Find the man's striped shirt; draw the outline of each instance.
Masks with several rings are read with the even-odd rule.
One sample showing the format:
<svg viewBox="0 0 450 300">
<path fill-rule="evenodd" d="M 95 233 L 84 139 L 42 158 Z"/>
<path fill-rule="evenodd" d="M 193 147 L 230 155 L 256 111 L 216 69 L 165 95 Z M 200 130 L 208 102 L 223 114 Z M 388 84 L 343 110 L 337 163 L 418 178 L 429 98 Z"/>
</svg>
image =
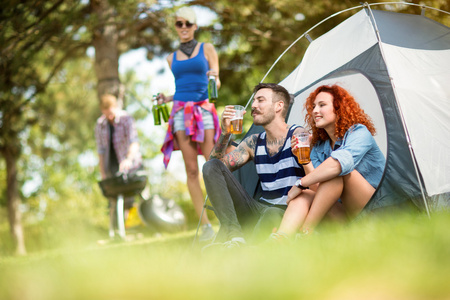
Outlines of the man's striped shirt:
<svg viewBox="0 0 450 300">
<path fill-rule="evenodd" d="M 297 179 L 305 175 L 303 168 L 298 162 L 291 150 L 291 138 L 294 130 L 300 126 L 294 125 L 290 127 L 290 128 L 281 151 L 273 156 L 269 156 L 266 146 L 266 132 L 262 132 L 258 137 L 254 161 L 256 166 L 256 170 L 259 176 L 262 189 L 262 196 L 259 200 L 275 205 L 286 205 L 287 195 L 292 186 L 294 185 Z"/>
</svg>

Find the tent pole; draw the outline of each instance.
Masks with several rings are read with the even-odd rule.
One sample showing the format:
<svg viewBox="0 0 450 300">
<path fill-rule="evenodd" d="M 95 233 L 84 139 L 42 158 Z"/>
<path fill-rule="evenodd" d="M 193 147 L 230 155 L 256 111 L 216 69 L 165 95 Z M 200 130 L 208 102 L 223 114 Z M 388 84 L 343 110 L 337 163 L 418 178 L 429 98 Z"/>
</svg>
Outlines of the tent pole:
<svg viewBox="0 0 450 300">
<path fill-rule="evenodd" d="M 342 13 L 355 9 L 363 7 L 364 6 L 360 5 L 337 12 L 324 19 L 309 29 L 299 37 L 285 49 L 282 53 L 275 61 L 263 77 L 260 82 L 262 83 L 278 62 L 299 40 L 308 35 L 309 37 L 308 33 L 323 23 L 332 18 Z M 245 107 L 245 109 L 246 109 L 253 98 L 254 94 L 254 92 L 250 97 Z"/>
<path fill-rule="evenodd" d="M 364 6 L 367 8 L 370 15 L 374 29 L 375 30 L 381 55 L 386 67 L 389 78 L 395 97 L 395 101 L 399 110 L 400 119 L 404 130 L 407 141 L 408 147 L 412 160 L 421 193 L 426 212 L 430 219 L 430 213 L 427 202 L 424 189 L 422 183 L 419 173 L 419 171 L 415 157 L 413 148 L 411 143 L 410 136 L 406 124 L 402 110 L 400 104 L 397 99 L 397 94 L 395 86 L 394 79 L 390 75 L 388 64 L 386 62 L 385 56 L 378 28 L 370 6 L 366 2 Z"/>
<path fill-rule="evenodd" d="M 367 7 L 370 9 L 371 6 L 384 5 L 400 4 L 412 6 L 418 6 L 422 8 L 422 15 L 425 9 L 429 9 L 438 11 L 443 13 L 450 14 L 450 12 L 421 4 L 410 3 L 398 1 L 393 1 L 395 2 L 390 2 L 366 3 L 339 11 L 324 19 L 306 31 L 287 47 L 278 57 L 263 77 L 260 82 L 263 82 L 281 58 L 300 40 L 305 36 L 309 36 L 308 33 L 323 23 L 334 17 L 343 13 L 354 9 Z M 252 100 L 254 95 L 253 93 L 244 108 L 247 109 L 248 105 Z M 378 31 L 377 34 L 378 36 Z"/>
<path fill-rule="evenodd" d="M 423 12 L 425 8 L 438 11 L 443 13 L 450 14 L 450 13 L 445 11 L 424 5 L 404 2 L 400 2 L 396 1 L 397 2 L 386 2 L 372 3 L 368 4 L 367 2 L 361 5 L 342 10 L 333 14 L 326 18 L 321 21 L 309 29 L 286 48 L 286 49 L 275 61 L 263 77 L 260 82 L 263 82 L 278 62 L 284 55 L 287 52 L 301 39 L 305 36 L 307 36 L 309 32 L 328 20 L 342 13 L 359 8 L 375 6 L 381 5 L 385 5 L 400 4 L 412 6 L 417 6 L 421 7 Z M 250 97 L 246 105 L 244 106 L 246 110 L 252 100 L 254 95 L 254 92 Z"/>
</svg>

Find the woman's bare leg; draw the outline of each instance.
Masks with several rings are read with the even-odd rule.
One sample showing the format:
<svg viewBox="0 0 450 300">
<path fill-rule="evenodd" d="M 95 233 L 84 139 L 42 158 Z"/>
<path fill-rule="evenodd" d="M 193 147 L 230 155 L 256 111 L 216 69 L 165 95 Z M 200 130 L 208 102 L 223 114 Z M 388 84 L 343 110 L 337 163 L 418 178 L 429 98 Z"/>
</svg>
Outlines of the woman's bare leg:
<svg viewBox="0 0 450 300">
<path fill-rule="evenodd" d="M 290 236 L 296 233 L 298 229 L 302 226 L 305 220 L 309 210 L 314 198 L 315 192 L 309 190 L 305 190 L 296 198 L 290 201 L 287 208 L 285 212 L 278 231 L 287 235 Z"/>
<path fill-rule="evenodd" d="M 360 173 L 355 170 L 349 174 L 344 176 L 340 176 L 320 184 L 310 210 L 303 226 L 303 230 L 312 230 L 323 218 L 327 213 L 332 216 L 347 215 L 351 217 L 356 216 L 364 207 L 370 199 L 375 190 L 365 179 Z M 340 197 L 342 205 L 336 202 Z M 341 210 L 343 206 L 345 213 Z"/>
<path fill-rule="evenodd" d="M 204 199 L 203 192 L 200 185 L 199 172 L 198 162 L 197 158 L 198 154 L 197 147 L 197 143 L 191 141 L 190 137 L 186 135 L 184 131 L 177 131 L 175 135 L 182 154 L 184 160 L 187 178 L 187 184 L 188 188 L 197 216 L 200 217 L 203 207 Z M 210 224 L 206 212 L 202 215 L 201 224 Z"/>
<path fill-rule="evenodd" d="M 209 160 L 209 156 L 215 144 L 214 139 L 215 130 L 213 129 L 208 129 L 206 130 L 205 131 L 204 142 L 200 144 L 200 147 L 202 151 L 203 156 L 204 156 L 206 161 Z"/>
<path fill-rule="evenodd" d="M 375 191 L 375 188 L 371 186 L 361 174 L 355 170 L 349 174 L 343 177 L 344 179 L 344 189 L 341 198 L 344 207 L 347 213 L 351 218 L 359 214 L 371 198 Z"/>
<path fill-rule="evenodd" d="M 312 231 L 313 229 L 335 205 L 335 204 L 340 197 L 342 193 L 344 185 L 342 177 L 336 177 L 332 179 L 321 183 L 320 183 L 318 187 L 313 201 L 308 214 L 302 228 L 303 231 Z"/>
</svg>

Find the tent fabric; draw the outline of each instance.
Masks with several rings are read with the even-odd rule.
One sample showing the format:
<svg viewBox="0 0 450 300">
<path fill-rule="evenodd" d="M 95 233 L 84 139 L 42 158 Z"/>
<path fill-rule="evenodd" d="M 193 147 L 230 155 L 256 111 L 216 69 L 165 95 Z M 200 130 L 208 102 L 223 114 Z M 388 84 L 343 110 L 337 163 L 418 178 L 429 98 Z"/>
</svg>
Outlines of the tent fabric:
<svg viewBox="0 0 450 300">
<path fill-rule="evenodd" d="M 370 210 L 410 202 L 422 209 L 427 209 L 427 203 L 423 201 L 424 196 L 433 196 L 428 199 L 450 199 L 450 141 L 448 137 L 450 133 L 450 28 L 421 15 L 402 14 L 389 11 L 372 10 L 370 4 L 328 32 L 311 42 L 301 62 L 281 83 L 295 98 L 287 119 L 288 124 L 296 124 L 304 126 L 304 116 L 303 105 L 308 95 L 319 85 L 336 83 L 348 89 L 373 120 L 378 133 L 374 138 L 387 158 L 384 174 L 379 186 L 365 209 Z M 258 179 L 248 180 L 257 176 L 249 164 L 248 169 L 236 171 L 235 175 L 246 182 L 244 184 L 248 193 L 257 192 Z M 252 127 L 248 134 L 254 133 Z"/>
<path fill-rule="evenodd" d="M 372 46 L 377 43 L 369 18 L 365 12 L 361 11 L 312 42 L 308 48 L 301 63 L 294 72 L 280 83 L 291 93 L 294 94 L 301 88 L 321 78 L 333 70 L 341 66 L 349 61 Z"/>
<path fill-rule="evenodd" d="M 436 195 L 450 191 L 450 141 L 449 137 L 450 129 L 450 89 L 445 89 L 450 83 L 450 50 L 418 50 L 387 45 L 383 45 L 385 56 L 389 71 L 395 85 L 397 99 L 403 114 L 413 150 L 424 181 L 428 196 Z"/>
</svg>

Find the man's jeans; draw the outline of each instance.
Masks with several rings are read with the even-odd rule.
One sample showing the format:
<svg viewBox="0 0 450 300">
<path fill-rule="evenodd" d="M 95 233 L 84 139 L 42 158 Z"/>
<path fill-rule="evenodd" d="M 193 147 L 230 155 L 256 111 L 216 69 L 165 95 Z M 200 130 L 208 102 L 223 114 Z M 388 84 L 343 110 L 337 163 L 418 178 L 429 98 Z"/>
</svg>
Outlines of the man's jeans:
<svg viewBox="0 0 450 300">
<path fill-rule="evenodd" d="M 274 227 L 278 227 L 284 213 L 284 209 L 267 205 L 257 201 L 252 198 L 224 164 L 223 162 L 217 159 L 213 159 L 204 163 L 203 170 L 203 175 L 206 189 L 210 200 L 214 208 L 215 213 L 221 224 L 216 241 L 225 241 L 230 240 L 234 237 L 240 237 L 249 238 L 255 240 L 267 238 Z"/>
</svg>

